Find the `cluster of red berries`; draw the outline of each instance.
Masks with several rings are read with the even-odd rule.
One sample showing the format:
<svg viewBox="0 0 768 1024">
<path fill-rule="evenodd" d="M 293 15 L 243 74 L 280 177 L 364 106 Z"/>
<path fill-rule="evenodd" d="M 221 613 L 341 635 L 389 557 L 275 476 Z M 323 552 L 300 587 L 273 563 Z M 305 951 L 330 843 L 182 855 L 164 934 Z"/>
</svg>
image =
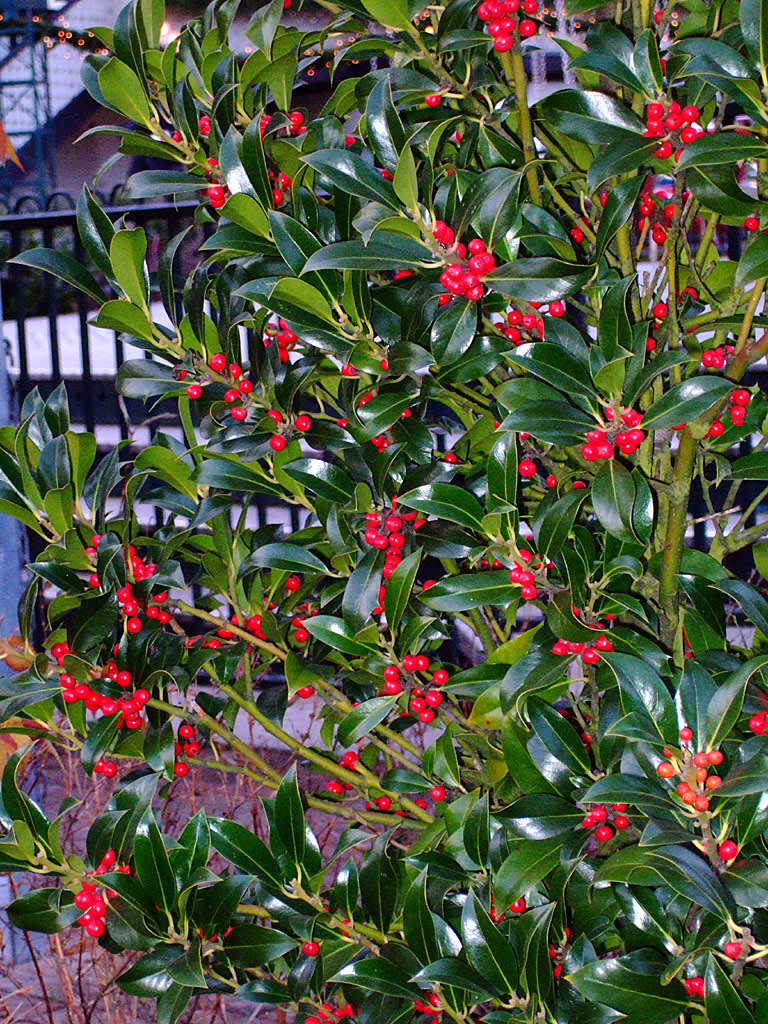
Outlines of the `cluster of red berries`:
<svg viewBox="0 0 768 1024">
<path fill-rule="evenodd" d="M 276 409 L 269 409 L 267 415 L 281 431 L 290 430 L 291 426 L 298 432 L 303 433 L 309 430 L 312 425 L 312 421 L 309 415 L 303 414 L 296 416 L 292 424 L 288 423 L 281 412 Z M 278 452 L 284 450 L 288 443 L 288 439 L 282 431 L 273 435 L 270 440 L 270 446 L 272 450 Z"/>
<path fill-rule="evenodd" d="M 428 994 L 426 1002 L 416 999 L 413 1000 L 414 1009 L 418 1012 L 436 1016 L 439 1016 L 442 1012 L 442 1001 L 437 993 L 433 992 Z"/>
<path fill-rule="evenodd" d="M 266 326 L 263 340 L 264 344 L 267 348 L 271 345 L 272 339 L 276 338 L 277 342 L 279 359 L 282 363 L 286 363 L 290 361 L 290 355 L 299 340 L 298 336 L 287 325 L 283 318 L 279 318 L 277 325 L 270 323 Z"/>
<path fill-rule="evenodd" d="M 484 294 L 484 287 L 480 278 L 493 270 L 496 265 L 494 256 L 486 250 L 486 246 L 482 239 L 476 238 L 470 240 L 467 246 L 459 242 L 454 245 L 454 231 L 442 221 L 437 220 L 433 228 L 433 235 L 443 246 L 453 246 L 457 257 L 464 262 L 450 263 L 440 275 L 440 281 L 450 295 L 463 296 L 472 301 L 480 300 Z M 467 250 L 470 254 L 467 259 Z"/>
<path fill-rule="evenodd" d="M 728 358 L 734 352 L 734 347 L 729 345 L 703 350 L 701 356 L 702 367 L 721 370 L 725 365 Z"/>
<path fill-rule="evenodd" d="M 208 137 L 210 134 L 211 123 L 210 116 L 206 114 L 200 116 L 199 121 L 199 133 L 204 137 Z"/>
<path fill-rule="evenodd" d="M 668 202 L 668 195 L 663 191 L 658 191 L 654 193 L 648 193 L 642 196 L 639 207 L 640 215 L 637 224 L 638 230 L 643 231 L 648 224 L 648 219 L 653 218 L 651 233 L 652 240 L 658 245 L 663 245 L 667 237 L 667 231 L 676 212 L 675 202 Z M 661 210 L 661 217 L 658 216 L 659 206 L 663 203 Z M 657 199 L 661 201 L 657 206 Z"/>
<path fill-rule="evenodd" d="M 145 602 L 134 596 L 131 583 L 127 583 L 122 587 L 118 588 L 116 594 L 120 607 L 120 611 L 126 619 L 126 629 L 128 633 L 133 634 L 140 632 L 143 624 L 139 614 L 141 610 L 150 620 L 155 620 L 161 625 L 167 625 L 171 619 L 171 615 L 169 611 L 161 606 L 167 602 L 168 596 L 167 591 L 159 591 L 149 600 Z M 144 569 L 154 569 L 155 565 L 147 565 Z M 92 575 L 91 580 L 91 585 L 97 585 Z"/>
<path fill-rule="evenodd" d="M 559 947 L 549 944 L 548 947 L 548 954 L 551 961 L 553 961 L 553 975 L 555 979 L 559 979 L 562 973 L 563 963 L 567 953 L 570 936 L 570 929 L 566 926 L 564 929 L 564 936 Z"/>
<path fill-rule="evenodd" d="M 245 620 L 241 628 L 251 633 L 257 638 L 262 639 L 266 639 L 261 626 L 262 616 L 258 612 Z M 231 639 L 234 635 L 231 630 L 221 626 L 217 631 L 218 636 L 224 639 Z M 230 620 L 231 624 L 235 626 L 240 627 L 239 617 L 234 613 Z M 207 646 L 220 646 L 213 638 L 208 641 Z M 270 610 L 275 607 L 274 602 L 269 602 Z"/>
<path fill-rule="evenodd" d="M 542 562 L 533 563 L 533 555 L 528 549 L 520 549 L 520 561 L 515 561 L 510 572 L 510 582 L 521 586 L 521 597 L 526 600 L 534 600 L 538 595 L 538 589 L 535 583 L 535 575 L 528 566 L 541 570 L 543 566 Z"/>
<path fill-rule="evenodd" d="M 750 401 L 751 396 L 748 390 L 743 388 L 736 388 L 729 396 L 729 407 L 727 411 L 732 425 L 741 426 L 744 424 L 746 416 L 746 408 Z M 725 425 L 719 415 L 710 426 L 706 436 L 713 437 L 719 437 L 725 432 Z"/>
<path fill-rule="evenodd" d="M 649 103 L 646 108 L 646 128 L 642 136 L 649 138 L 660 138 L 664 140 L 654 155 L 659 159 L 665 159 L 671 156 L 676 149 L 680 152 L 679 147 L 687 145 L 706 133 L 702 130 L 693 126 L 700 116 L 699 108 L 693 105 L 680 106 L 676 101 L 670 101 L 666 107 L 660 102 Z"/>
<path fill-rule="evenodd" d="M 246 404 L 233 405 L 237 402 L 247 403 L 247 397 L 253 390 L 253 383 L 247 378 L 242 378 L 243 368 L 237 363 L 227 363 L 227 357 L 222 353 L 215 353 L 209 358 L 208 365 L 211 372 L 225 376 L 232 385 L 225 391 L 224 398 L 225 402 L 232 406 L 230 413 L 235 420 L 242 421 L 246 419 L 248 414 Z M 199 399 L 202 393 L 202 385 L 198 382 L 193 382 L 186 387 L 186 395 L 192 399 Z M 185 370 L 179 379 L 183 379 L 187 376 Z"/>
<path fill-rule="evenodd" d="M 510 309 L 506 315 L 506 320 L 497 325 L 507 339 L 517 345 L 522 345 L 543 338 L 544 330 L 544 319 L 531 313 L 524 313 L 517 309 Z M 560 311 L 551 315 L 562 316 L 565 310 L 562 303 L 549 303 L 549 309 L 551 313 L 553 306 Z M 536 309 L 540 308 L 540 303 L 530 303 Z"/>
<path fill-rule="evenodd" d="M 378 604 L 373 611 L 374 616 L 383 614 L 386 583 L 402 560 L 402 552 L 407 540 L 402 528 L 409 523 L 415 531 L 427 520 L 419 517 L 417 511 L 400 512 L 396 511 L 396 499 L 393 498 L 391 511 L 377 512 L 372 510 L 365 514 L 365 529 L 362 537 L 365 544 L 377 550 L 385 551 L 385 563 L 382 569 L 382 581 L 379 592 Z"/>
<path fill-rule="evenodd" d="M 722 783 L 722 778 L 716 774 L 709 775 L 709 767 L 721 765 L 725 757 L 720 750 L 700 751 L 692 754 L 688 746 L 693 737 L 692 730 L 686 726 L 681 729 L 679 734 L 682 741 L 681 755 L 675 755 L 672 750 L 664 748 L 664 756 L 676 759 L 661 761 L 657 767 L 659 778 L 671 779 L 680 775 L 680 781 L 676 787 L 676 793 L 684 803 L 699 812 L 706 812 L 709 808 L 709 798 L 707 794 L 718 788 Z M 727 854 L 735 844 L 723 845 Z"/>
<path fill-rule="evenodd" d="M 354 1017 L 359 1011 L 354 1009 L 350 1003 L 347 1003 L 343 1006 L 339 1006 L 334 1009 L 330 1004 L 326 1002 L 318 1009 L 316 1015 L 310 1015 L 304 1019 L 304 1024 L 325 1024 L 332 1019 L 339 1020 Z"/>
<path fill-rule="evenodd" d="M 595 828 L 594 837 L 600 842 L 606 842 L 614 836 L 614 830 L 621 831 L 629 827 L 630 822 L 624 813 L 628 805 L 624 803 L 613 803 L 610 808 L 614 813 L 609 825 L 609 810 L 602 805 L 597 805 L 588 812 L 581 821 L 581 826 L 587 829 Z"/>
<path fill-rule="evenodd" d="M 100 938 L 105 932 L 104 920 L 106 912 L 106 902 L 95 883 L 87 881 L 82 881 L 80 890 L 75 894 L 74 899 L 75 906 L 83 912 L 76 921 L 92 938 Z M 116 852 L 110 848 L 104 855 L 100 863 L 93 874 L 102 875 L 112 871 L 124 874 L 130 874 L 130 868 L 126 865 L 116 865 Z M 113 898 L 118 894 L 112 889 L 107 889 L 106 898 Z"/>
<path fill-rule="evenodd" d="M 402 671 L 406 673 L 416 685 L 410 690 L 409 711 L 423 724 L 429 724 L 434 721 L 436 710 L 443 703 L 443 694 L 436 688 L 444 685 L 450 678 L 449 674 L 443 667 L 431 670 L 431 686 L 426 691 L 418 685 L 419 681 L 416 677 L 418 673 L 427 673 L 430 669 L 430 659 L 424 654 L 415 655 L 409 654 L 402 658 Z M 400 667 L 396 664 L 388 664 L 384 669 L 384 679 L 383 694 L 394 696 L 398 695 L 404 690 Z"/>
<path fill-rule="evenodd" d="M 182 756 L 189 758 L 197 757 L 200 753 L 200 744 L 196 741 L 194 727 L 188 723 L 182 723 L 178 730 L 178 738 L 175 742 L 174 747 L 175 760 L 174 767 L 174 775 L 178 778 L 184 778 L 189 773 L 189 765 L 181 760 Z"/>
<path fill-rule="evenodd" d="M 503 922 L 505 917 L 505 912 L 496 910 L 493 896 L 491 896 L 489 909 L 488 913 L 491 920 L 497 923 Z M 509 908 L 510 912 L 516 915 L 524 913 L 526 909 L 526 901 L 524 897 L 519 897 L 512 902 Z"/>
<path fill-rule="evenodd" d="M 493 39 L 493 48 L 498 52 L 507 52 L 514 46 L 516 30 L 524 38 L 530 38 L 538 32 L 538 25 L 530 18 L 523 18 L 518 22 L 514 15 L 521 10 L 526 14 L 531 15 L 537 13 L 539 0 L 483 0 L 477 8 L 478 17 L 487 24 L 487 31 Z"/>
<path fill-rule="evenodd" d="M 62 689 L 62 697 L 65 703 L 74 704 L 82 701 L 88 710 L 106 715 L 112 715 L 121 712 L 120 726 L 132 730 L 140 728 L 142 724 L 140 712 L 150 698 L 149 690 L 139 688 L 129 697 L 116 699 L 108 695 L 101 694 L 85 683 L 77 683 L 73 677 L 63 672 L 60 678 Z"/>
<path fill-rule="evenodd" d="M 293 185 L 293 179 L 281 171 L 274 171 L 270 169 L 268 175 L 273 186 L 272 190 L 273 200 L 276 206 L 280 206 L 285 201 L 285 194 Z"/>
<path fill-rule="evenodd" d="M 286 136 L 297 136 L 306 132 L 305 119 L 303 114 L 299 111 L 293 111 L 288 114 L 289 125 L 284 129 Z M 267 127 L 271 120 L 271 116 L 267 114 L 261 115 L 259 124 L 261 137 L 263 137 Z"/>
<path fill-rule="evenodd" d="M 587 432 L 585 444 L 581 447 L 581 455 L 586 461 L 607 460 L 613 458 L 614 452 L 614 443 L 608 439 L 606 431 L 601 429 L 594 429 Z M 644 432 L 638 428 L 633 428 L 628 431 L 622 432 L 616 435 L 616 445 L 623 454 L 633 454 L 645 437 Z"/>
<path fill-rule="evenodd" d="M 583 662 L 589 665 L 598 663 L 601 653 L 609 653 L 613 651 L 613 644 L 609 637 L 602 632 L 597 638 L 592 646 L 580 641 L 569 641 L 562 639 L 558 639 L 551 649 L 552 653 L 560 656 L 581 655 Z"/>
</svg>

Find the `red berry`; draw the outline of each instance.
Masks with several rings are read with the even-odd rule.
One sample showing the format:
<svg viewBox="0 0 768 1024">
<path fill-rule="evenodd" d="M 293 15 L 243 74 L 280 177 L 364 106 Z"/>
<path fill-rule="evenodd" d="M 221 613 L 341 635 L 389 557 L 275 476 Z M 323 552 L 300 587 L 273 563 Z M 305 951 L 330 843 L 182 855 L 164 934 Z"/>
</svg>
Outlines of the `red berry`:
<svg viewBox="0 0 768 1024">
<path fill-rule="evenodd" d="M 212 370 L 216 372 L 222 372 L 226 367 L 226 356 L 222 353 L 216 353 L 209 358 L 209 365 Z"/>
<path fill-rule="evenodd" d="M 192 399 L 196 399 L 200 397 L 202 393 L 202 387 L 198 384 L 194 383 L 187 386 L 186 391 L 187 396 Z"/>
<path fill-rule="evenodd" d="M 174 765 L 174 775 L 179 778 L 185 777 L 188 773 L 189 769 L 188 765 L 182 762 L 176 762 Z"/>
<path fill-rule="evenodd" d="M 723 951 L 726 956 L 732 959 L 736 959 L 740 957 L 742 953 L 742 947 L 740 942 L 734 941 L 730 941 L 723 946 Z"/>
<path fill-rule="evenodd" d="M 295 419 L 295 425 L 298 430 L 303 432 L 309 430 L 312 422 L 310 416 L 302 414 Z"/>
<path fill-rule="evenodd" d="M 445 799 L 446 791 L 444 787 L 438 785 L 433 787 L 430 791 L 430 795 L 433 801 L 437 802 L 441 802 Z"/>
<path fill-rule="evenodd" d="M 674 767 L 670 762 L 664 761 L 657 766 L 657 774 L 663 778 L 669 778 L 677 774 Z"/>
<path fill-rule="evenodd" d="M 281 451 L 285 449 L 287 442 L 285 438 L 281 435 L 273 435 L 270 440 L 270 447 L 275 451 Z"/>
<path fill-rule="evenodd" d="M 608 841 L 613 835 L 613 831 L 610 826 L 602 825 L 595 830 L 595 835 L 598 840 L 602 842 Z"/>
<path fill-rule="evenodd" d="M 425 96 L 425 104 L 430 107 L 435 107 L 439 106 L 442 101 L 442 96 L 439 94 L 429 94 Z"/>
<path fill-rule="evenodd" d="M 299 688 L 296 692 L 298 697 L 303 699 L 307 699 L 314 694 L 314 687 L 310 685 L 306 685 Z"/>
<path fill-rule="evenodd" d="M 748 727 L 750 730 L 758 735 L 765 733 L 768 726 L 765 713 L 758 713 L 749 718 Z"/>
<path fill-rule="evenodd" d="M 752 215 L 746 218 L 744 222 L 744 226 L 747 231 L 752 232 L 757 230 L 759 226 L 759 220 L 756 216 Z"/>
<path fill-rule="evenodd" d="M 536 467 L 534 462 L 529 459 L 523 459 L 519 464 L 518 471 L 520 476 L 527 480 L 536 474 Z"/>
<path fill-rule="evenodd" d="M 140 632 L 142 628 L 142 621 L 137 617 L 131 617 L 126 622 L 126 629 L 129 634 L 136 634 Z"/>
<path fill-rule="evenodd" d="M 629 825 L 629 820 L 626 816 L 622 815 L 616 815 L 613 821 L 614 827 L 618 830 L 622 830 L 626 829 Z"/>
<path fill-rule="evenodd" d="M 739 851 L 736 843 L 731 840 L 727 840 L 720 844 L 718 851 L 720 858 L 724 860 L 731 860 L 736 857 Z"/>
<path fill-rule="evenodd" d="M 314 941 L 308 941 L 303 943 L 302 949 L 305 955 L 313 957 L 317 956 L 319 953 L 319 944 Z"/>
<path fill-rule="evenodd" d="M 526 908 L 526 903 L 525 898 L 521 897 L 512 902 L 510 907 L 510 911 L 516 914 L 520 914 L 524 912 Z"/>
<path fill-rule="evenodd" d="M 679 732 L 679 738 L 685 742 L 690 741 L 693 737 L 693 731 L 688 727 L 683 727 Z"/>
</svg>

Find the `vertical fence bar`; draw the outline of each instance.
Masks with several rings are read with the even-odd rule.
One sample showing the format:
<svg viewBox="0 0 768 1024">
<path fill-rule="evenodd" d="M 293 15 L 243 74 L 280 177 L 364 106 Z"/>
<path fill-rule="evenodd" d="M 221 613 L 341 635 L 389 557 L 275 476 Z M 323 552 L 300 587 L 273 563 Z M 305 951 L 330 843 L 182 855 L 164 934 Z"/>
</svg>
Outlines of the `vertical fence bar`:
<svg viewBox="0 0 768 1024">
<path fill-rule="evenodd" d="M 43 279 L 46 299 L 51 365 L 51 380 L 54 387 L 60 383 L 62 378 L 60 360 L 60 345 L 58 325 L 58 302 L 60 289 L 55 278 L 49 274 L 44 274 Z M 53 236 L 52 229 L 44 226 L 43 233 L 43 245 L 49 248 L 53 248 Z"/>
</svg>

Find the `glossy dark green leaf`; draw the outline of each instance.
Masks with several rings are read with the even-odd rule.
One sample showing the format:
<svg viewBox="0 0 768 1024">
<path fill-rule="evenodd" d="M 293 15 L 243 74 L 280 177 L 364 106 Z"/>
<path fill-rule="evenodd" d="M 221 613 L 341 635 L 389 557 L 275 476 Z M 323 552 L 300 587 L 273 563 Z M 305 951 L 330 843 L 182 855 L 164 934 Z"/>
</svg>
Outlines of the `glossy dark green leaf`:
<svg viewBox="0 0 768 1024">
<path fill-rule="evenodd" d="M 240 565 L 239 574 L 243 575 L 247 570 L 255 568 L 272 568 L 292 572 L 327 573 L 327 568 L 321 560 L 305 547 L 285 542 L 279 542 L 258 547 Z"/>
<path fill-rule="evenodd" d="M 333 649 L 352 656 L 363 657 L 375 651 L 376 647 L 369 643 L 356 638 L 353 630 L 341 619 L 330 616 L 323 615 L 311 617 L 305 620 L 305 626 L 311 635 Z"/>
<path fill-rule="evenodd" d="M 649 1024 L 665 1024 L 685 1013 L 689 999 L 681 983 L 676 980 L 667 985 L 662 985 L 661 978 L 665 962 L 657 955 L 647 950 L 610 959 L 598 960 L 587 964 L 570 974 L 568 980 L 586 999 L 605 1004 L 633 1019 L 642 1020 Z"/>
<path fill-rule="evenodd" d="M 410 598 L 421 560 L 422 550 L 418 549 L 402 560 L 397 566 L 388 581 L 384 601 L 384 607 L 388 628 L 393 635 L 397 630 Z"/>
<path fill-rule="evenodd" d="M 707 707 L 705 719 L 707 748 L 717 748 L 729 734 L 740 715 L 748 682 L 756 672 L 761 671 L 768 663 L 768 655 L 751 659 L 731 674 L 718 686 Z"/>
<path fill-rule="evenodd" d="M 238 966 L 249 967 L 261 967 L 267 965 L 295 947 L 298 941 L 275 928 L 254 924 L 236 924 L 223 941 L 226 955 Z"/>
<path fill-rule="evenodd" d="M 167 945 L 143 956 L 117 977 L 117 984 L 120 989 L 130 995 L 155 998 L 170 990 L 175 983 L 168 972 L 170 965 L 175 962 L 183 951 L 183 947 L 178 945 Z"/>
<path fill-rule="evenodd" d="M 705 990 L 705 1004 L 708 1021 L 725 1024 L 753 1024 L 755 1018 L 748 1008 L 724 971 L 712 954 L 707 957 L 707 964 L 704 976 Z"/>
<path fill-rule="evenodd" d="M 643 416 L 643 427 L 646 431 L 651 427 L 658 429 L 688 422 L 709 410 L 732 390 L 732 383 L 719 377 L 694 377 L 672 386 L 661 398 L 657 400 Z"/>
<path fill-rule="evenodd" d="M 511 995 L 518 991 L 519 981 L 519 965 L 513 948 L 492 921 L 474 893 L 470 892 L 464 904 L 461 922 L 461 932 L 465 953 L 470 963 L 483 979 L 503 994 Z"/>
<path fill-rule="evenodd" d="M 14 899 L 6 908 L 9 921 L 15 927 L 24 930 L 54 934 L 74 924 L 81 911 L 75 906 L 70 894 L 59 887 L 52 888 L 35 888 Z"/>
<path fill-rule="evenodd" d="M 528 702 L 528 708 L 532 729 L 545 748 L 575 774 L 587 774 L 590 769 L 589 757 L 579 736 L 571 725 L 549 705 L 533 696 Z"/>
<path fill-rule="evenodd" d="M 535 537 L 538 550 L 542 558 L 551 558 L 558 554 L 566 542 L 572 530 L 578 512 L 586 496 L 585 490 L 573 490 L 557 500 L 545 510 L 543 516 L 535 522 Z"/>
<path fill-rule="evenodd" d="M 239 869 L 250 873 L 260 879 L 265 880 L 280 888 L 284 881 L 282 871 L 274 858 L 262 840 L 252 832 L 239 823 L 222 818 L 209 818 L 211 844 L 219 853 Z"/>
<path fill-rule="evenodd" d="M 487 860 L 490 841 L 490 827 L 488 794 L 486 793 L 477 799 L 465 822 L 462 837 L 465 850 L 473 862 L 481 867 L 485 865 Z"/>
<path fill-rule="evenodd" d="M 12 258 L 8 262 L 49 273 L 81 291 L 98 303 L 106 302 L 107 297 L 92 274 L 78 260 L 66 253 L 53 249 L 38 247 Z"/>
<path fill-rule="evenodd" d="M 317 459 L 302 459 L 282 467 L 285 472 L 300 483 L 307 487 L 319 496 L 328 500 L 344 503 L 353 496 L 354 487 L 348 476 L 344 471 L 330 463 Z"/>
<path fill-rule="evenodd" d="M 599 260 L 617 233 L 631 218 L 638 198 L 644 183 L 642 176 L 638 176 L 627 180 L 616 185 L 609 191 L 600 219 L 596 235 L 595 248 L 595 259 Z"/>
<path fill-rule="evenodd" d="M 768 603 L 758 590 L 742 580 L 729 579 L 731 580 L 718 580 L 711 583 L 714 588 L 724 593 L 739 604 L 749 620 L 755 624 L 764 636 L 768 636 Z"/>
<path fill-rule="evenodd" d="M 368 435 L 373 437 L 387 430 L 400 419 L 402 413 L 413 405 L 416 393 L 412 391 L 404 390 L 401 384 L 396 390 L 380 392 L 377 396 L 363 404 L 359 409 L 358 416 Z"/>
<path fill-rule="evenodd" d="M 626 713 L 639 712 L 648 718 L 659 738 L 666 742 L 672 742 L 677 730 L 677 720 L 673 699 L 660 675 L 644 660 L 633 655 L 618 652 L 606 654 L 604 661 L 608 668 L 615 676 L 618 683 L 622 708 Z"/>
<path fill-rule="evenodd" d="M 438 983 L 460 989 L 477 995 L 485 999 L 492 998 L 497 994 L 490 982 L 477 971 L 463 960 L 449 957 L 433 961 L 417 973 L 412 980 L 416 982 Z"/>
<path fill-rule="evenodd" d="M 348 194 L 369 200 L 376 200 L 395 210 L 399 208 L 399 203 L 390 183 L 385 180 L 367 163 L 354 153 L 341 150 L 320 150 L 302 158 L 305 163 L 328 179 L 332 184 Z"/>
<path fill-rule="evenodd" d="M 477 303 L 466 300 L 455 300 L 440 310 L 432 326 L 430 337 L 431 349 L 437 364 L 450 365 L 469 349 L 477 330 Z"/>
<path fill-rule="evenodd" d="M 189 987 L 173 984 L 158 996 L 156 1007 L 157 1024 L 175 1024 L 194 994 Z"/>
<path fill-rule="evenodd" d="M 518 837 L 533 840 L 549 839 L 573 830 L 579 823 L 583 817 L 581 810 L 572 802 L 550 793 L 543 792 L 532 795 L 525 795 L 518 798 L 508 807 L 500 815 L 509 833 Z"/>
<path fill-rule="evenodd" d="M 406 143 L 405 130 L 393 101 L 391 83 L 386 75 L 375 84 L 369 95 L 365 110 L 369 143 L 382 166 L 394 173 L 399 156 Z"/>
<path fill-rule="evenodd" d="M 396 858 L 396 852 L 388 850 L 389 834 L 385 833 L 377 838 L 364 858 L 359 871 L 360 893 L 363 906 L 378 928 L 387 929 L 397 907 L 400 895 L 400 870 Z"/>
<path fill-rule="evenodd" d="M 345 715 L 338 727 L 337 736 L 339 743 L 346 747 L 366 735 L 378 724 L 383 721 L 392 710 L 395 703 L 395 698 L 388 696 L 372 698 L 359 704 Z"/>
<path fill-rule="evenodd" d="M 360 241 L 338 242 L 324 247 L 310 257 L 304 267 L 302 273 L 332 269 L 345 269 L 366 271 L 410 269 L 419 264 L 429 264 L 435 262 L 430 249 L 412 239 L 380 231 L 365 245 Z"/>
<path fill-rule="evenodd" d="M 764 480 L 768 480 L 768 452 L 755 452 L 737 459 L 730 464 L 728 476 L 733 479 Z"/>
<path fill-rule="evenodd" d="M 626 106 L 605 93 L 587 90 L 581 91 L 563 89 L 555 92 L 536 105 L 537 113 L 564 135 L 592 144 L 609 143 L 619 130 L 641 134 L 645 127 L 638 117 Z"/>
<path fill-rule="evenodd" d="M 519 586 L 511 584 L 508 570 L 498 570 L 465 574 L 454 576 L 447 576 L 419 595 L 422 602 L 434 610 L 451 612 L 462 611 L 487 605 L 507 605 L 519 596 Z"/>
<path fill-rule="evenodd" d="M 168 913 L 172 912 L 176 905 L 177 899 L 176 881 L 164 841 L 153 815 L 149 814 L 139 824 L 134 841 L 134 860 L 137 877 L 148 894 L 152 894 Z"/>
<path fill-rule="evenodd" d="M 427 869 L 423 869 L 413 882 L 405 895 L 403 906 L 403 930 L 405 939 L 409 947 L 421 964 L 426 965 L 440 956 L 436 930 L 431 911 L 427 902 Z"/>
<path fill-rule="evenodd" d="M 281 840 L 294 863 L 299 865 L 304 858 L 306 846 L 305 821 L 303 806 L 298 784 L 295 762 L 285 774 L 276 794 L 275 801 L 275 825 Z"/>
<path fill-rule="evenodd" d="M 539 258 L 522 258 L 502 265 L 483 277 L 485 282 L 492 291 L 517 300 L 547 302 L 564 297 L 577 291 L 586 284 L 593 274 L 591 268 L 546 257 Z"/>
<path fill-rule="evenodd" d="M 437 483 L 418 487 L 398 497 L 398 504 L 415 509 L 427 515 L 433 515 L 439 519 L 446 520 L 471 529 L 482 529 L 483 510 L 476 498 L 469 492 L 453 484 Z"/>
<path fill-rule="evenodd" d="M 380 992 L 387 995 L 411 1000 L 419 997 L 419 990 L 409 983 L 408 976 L 389 960 L 371 957 L 349 963 L 336 973 L 329 981 L 360 987 L 367 991 Z"/>
</svg>

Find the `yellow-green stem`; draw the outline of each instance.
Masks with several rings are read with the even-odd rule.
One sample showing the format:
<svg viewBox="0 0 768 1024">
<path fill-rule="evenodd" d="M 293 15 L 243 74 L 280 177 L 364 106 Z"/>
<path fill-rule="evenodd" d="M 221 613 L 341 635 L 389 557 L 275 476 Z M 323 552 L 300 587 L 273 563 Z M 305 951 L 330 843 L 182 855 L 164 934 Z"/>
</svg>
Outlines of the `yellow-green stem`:
<svg viewBox="0 0 768 1024">
<path fill-rule="evenodd" d="M 542 197 L 536 165 L 537 157 L 527 94 L 527 79 L 521 51 L 517 47 L 511 51 L 500 54 L 501 64 L 508 82 L 513 86 L 515 97 L 520 133 L 526 164 L 525 174 L 532 203 L 537 206 L 542 206 Z"/>
</svg>

